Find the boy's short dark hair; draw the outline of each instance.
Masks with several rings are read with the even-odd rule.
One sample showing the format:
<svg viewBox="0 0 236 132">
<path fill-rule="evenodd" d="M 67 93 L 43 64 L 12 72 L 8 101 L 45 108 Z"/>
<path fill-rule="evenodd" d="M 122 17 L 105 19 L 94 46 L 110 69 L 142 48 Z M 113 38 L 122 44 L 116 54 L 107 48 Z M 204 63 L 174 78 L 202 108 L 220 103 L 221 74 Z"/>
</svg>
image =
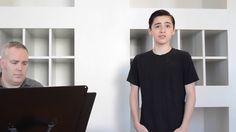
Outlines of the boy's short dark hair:
<svg viewBox="0 0 236 132">
<path fill-rule="evenodd" d="M 175 27 L 175 20 L 173 16 L 167 11 L 162 9 L 158 10 L 152 13 L 149 19 L 149 29 L 151 29 L 151 27 L 155 18 L 159 16 L 169 16 L 170 17 L 173 24 L 173 27 Z"/>
</svg>

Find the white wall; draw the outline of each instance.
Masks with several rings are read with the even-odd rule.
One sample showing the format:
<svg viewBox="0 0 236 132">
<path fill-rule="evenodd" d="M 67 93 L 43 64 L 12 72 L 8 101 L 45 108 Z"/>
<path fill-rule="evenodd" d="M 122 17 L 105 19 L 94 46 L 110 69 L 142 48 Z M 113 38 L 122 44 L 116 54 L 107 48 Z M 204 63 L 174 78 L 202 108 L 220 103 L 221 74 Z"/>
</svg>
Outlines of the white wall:
<svg viewBox="0 0 236 132">
<path fill-rule="evenodd" d="M 236 63 L 236 58 L 235 60 L 236 53 L 235 51 L 236 47 L 236 43 L 235 45 L 236 39 L 235 35 L 236 33 L 236 11 L 235 4 L 236 6 L 236 1 L 232 0 L 228 0 L 228 8 L 230 9 L 229 11 L 229 15 L 227 21 L 225 22 L 230 24 L 229 33 L 229 42 L 230 44 L 228 49 L 229 53 L 229 59 L 230 57 L 229 64 L 229 70 L 230 70 L 229 74 L 231 87 L 230 88 L 231 94 L 230 98 L 231 96 L 230 104 L 231 102 L 231 108 L 228 110 L 230 111 L 229 116 L 229 131 L 231 132 L 235 132 L 236 130 L 235 121 L 236 123 L 236 101 L 235 103 L 236 95 L 236 67 L 235 69 Z"/>
<path fill-rule="evenodd" d="M 0 7 L 0 15 L 1 17 L 0 28 L 62 28 L 70 27 L 75 28 L 75 57 L 75 84 L 86 84 L 91 92 L 96 91 L 97 95 L 94 106 L 92 111 L 87 130 L 89 132 L 125 132 L 129 131 L 131 126 L 130 119 L 128 98 L 129 90 L 129 85 L 126 81 L 129 68 L 129 47 L 130 43 L 129 38 L 129 28 L 147 28 L 148 16 L 156 9 L 140 9 L 138 10 L 129 8 L 129 0 L 76 0 L 76 8 L 44 7 L 45 8 L 25 7 L 16 8 L 14 7 Z M 235 6 L 236 2 L 233 0 L 228 0 L 228 10 L 203 10 L 195 9 L 191 10 L 191 14 L 184 9 L 168 9 L 175 16 L 177 24 L 175 28 L 184 29 L 229 29 L 229 38 L 228 42 L 229 46 L 229 88 L 223 90 L 199 89 L 205 92 L 197 93 L 202 97 L 198 103 L 199 106 L 210 105 L 230 106 L 230 118 L 229 122 L 230 126 L 230 132 L 235 132 L 236 128 L 234 124 L 236 121 L 236 105 L 235 101 L 236 89 L 236 62 L 234 58 L 236 46 L 236 18 L 235 14 L 236 10 Z M 209 99 L 210 94 L 213 98 Z"/>
<path fill-rule="evenodd" d="M 127 17 L 128 1 L 109 1 L 111 0 L 103 1 L 89 1 L 85 0 L 77 6 L 83 7 L 79 11 L 78 16 L 80 16 L 77 40 L 77 50 L 76 54 L 78 57 L 77 65 L 78 67 L 76 84 L 87 84 L 90 91 L 96 91 L 97 95 L 87 131 L 90 132 L 124 132 L 130 130 L 130 120 L 128 100 L 128 96 L 129 90 L 126 82 L 126 78 L 129 66 L 129 34 L 128 25 L 129 21 Z"/>
</svg>

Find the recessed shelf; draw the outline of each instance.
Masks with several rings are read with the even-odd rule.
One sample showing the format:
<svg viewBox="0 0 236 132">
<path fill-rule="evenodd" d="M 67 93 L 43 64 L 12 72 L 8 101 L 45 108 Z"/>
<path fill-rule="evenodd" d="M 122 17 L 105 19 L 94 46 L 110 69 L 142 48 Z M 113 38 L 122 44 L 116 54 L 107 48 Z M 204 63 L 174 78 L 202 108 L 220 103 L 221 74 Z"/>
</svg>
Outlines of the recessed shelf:
<svg viewBox="0 0 236 132">
<path fill-rule="evenodd" d="M 74 59 L 53 59 L 52 62 L 52 84 L 53 86 L 57 86 L 57 85 L 59 86 L 74 85 Z"/>
<path fill-rule="evenodd" d="M 227 40 L 227 31 L 225 30 L 206 30 L 205 33 L 205 52 L 206 56 L 227 56 L 228 53 L 227 50 L 228 45 L 226 44 L 228 43 Z"/>
<path fill-rule="evenodd" d="M 223 59 L 224 60 L 220 59 L 207 59 L 206 62 L 206 85 L 228 85 L 228 61 Z"/>
<path fill-rule="evenodd" d="M 52 29 L 52 55 L 55 56 L 74 56 L 74 29 Z"/>
<path fill-rule="evenodd" d="M 200 30 L 180 30 L 180 45 L 182 46 L 180 46 L 182 50 L 188 51 L 192 56 L 203 56 L 202 49 L 202 44 L 203 40 L 202 35 L 202 31 Z"/>
<path fill-rule="evenodd" d="M 203 60 L 201 59 L 193 59 L 193 62 L 198 75 L 199 79 L 196 83 L 196 85 L 203 85 L 204 84 L 203 80 L 204 82 L 203 77 Z"/>
<path fill-rule="evenodd" d="M 8 28 L 4 29 L 0 29 L 0 43 L 3 44 L 4 44 L 10 41 L 17 41 L 21 42 L 23 41 L 23 37 L 21 36 L 23 36 L 22 29 L 9 29 L 11 28 L 7 29 Z"/>
<path fill-rule="evenodd" d="M 131 29 L 130 32 L 130 54 L 131 56 L 135 56 L 136 55 L 147 51 L 152 49 L 153 45 L 153 41 L 151 37 L 148 33 L 148 30 L 146 29 Z"/>
<path fill-rule="evenodd" d="M 178 49 L 179 49 L 178 42 L 178 35 L 179 33 L 177 29 L 174 35 L 171 40 L 171 44 L 173 48 Z"/>
<path fill-rule="evenodd" d="M 133 8 L 199 8 L 208 9 L 206 8 L 213 9 L 226 9 L 227 7 L 227 0 L 130 0 L 130 7 Z"/>
<path fill-rule="evenodd" d="M 229 132 L 229 107 L 199 107 L 194 110 L 189 130 L 191 132 Z"/>
<path fill-rule="evenodd" d="M 44 85 L 44 86 L 48 86 L 49 82 L 48 83 L 49 77 L 49 73 L 48 75 L 49 71 L 48 67 L 49 65 L 49 60 L 47 59 L 29 59 L 29 66 L 27 74 L 27 77 L 34 79 L 38 81 Z"/>
<path fill-rule="evenodd" d="M 29 55 L 32 56 L 48 56 L 49 54 L 49 29 L 26 29 L 25 32 L 25 44 L 29 51 Z"/>
</svg>

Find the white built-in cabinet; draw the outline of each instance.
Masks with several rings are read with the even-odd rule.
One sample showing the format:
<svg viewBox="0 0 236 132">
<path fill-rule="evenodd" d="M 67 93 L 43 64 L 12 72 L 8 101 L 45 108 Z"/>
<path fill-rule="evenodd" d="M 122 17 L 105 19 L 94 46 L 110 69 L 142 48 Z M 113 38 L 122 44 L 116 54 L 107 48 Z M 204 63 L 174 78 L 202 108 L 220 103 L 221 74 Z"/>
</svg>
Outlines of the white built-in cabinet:
<svg viewBox="0 0 236 132">
<path fill-rule="evenodd" d="M 66 85 L 74 85 L 74 57 L 75 59 L 74 52 L 74 29 L 62 28 L 5 28 L 0 28 L 0 44 L 2 45 L 10 41 L 18 41 L 23 43 L 27 47 L 29 54 L 29 67 L 27 76 L 36 80 L 40 82 L 45 86 Z"/>
</svg>

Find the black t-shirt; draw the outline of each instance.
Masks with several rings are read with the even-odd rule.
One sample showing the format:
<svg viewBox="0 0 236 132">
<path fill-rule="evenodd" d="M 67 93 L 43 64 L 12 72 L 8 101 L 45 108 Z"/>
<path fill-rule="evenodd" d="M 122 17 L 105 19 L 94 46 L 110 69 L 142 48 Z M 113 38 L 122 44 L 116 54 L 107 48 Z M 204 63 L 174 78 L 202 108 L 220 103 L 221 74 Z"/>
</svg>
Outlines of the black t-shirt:
<svg viewBox="0 0 236 132">
<path fill-rule="evenodd" d="M 141 111 L 141 123 L 151 132 L 172 132 L 181 125 L 183 119 L 185 102 L 185 85 L 197 81 L 198 77 L 192 61 L 191 56 L 187 52 L 179 50 L 172 48 L 169 52 L 163 55 L 155 55 L 152 50 L 145 53 L 136 56 L 133 61 L 131 67 L 128 77 L 127 81 L 131 83 L 140 87 L 141 89 L 142 104 Z"/>
</svg>

